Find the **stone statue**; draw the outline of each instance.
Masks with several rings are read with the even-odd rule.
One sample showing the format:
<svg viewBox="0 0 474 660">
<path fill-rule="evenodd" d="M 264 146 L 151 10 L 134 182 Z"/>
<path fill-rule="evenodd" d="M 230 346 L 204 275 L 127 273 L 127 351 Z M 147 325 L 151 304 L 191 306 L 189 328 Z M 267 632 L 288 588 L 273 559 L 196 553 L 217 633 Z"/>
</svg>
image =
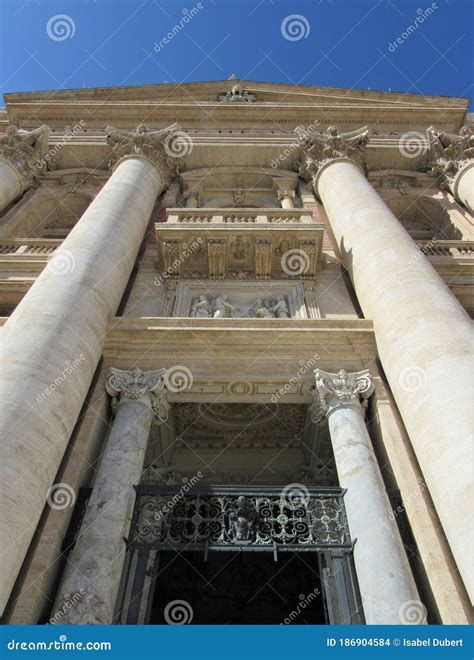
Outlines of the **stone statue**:
<svg viewBox="0 0 474 660">
<path fill-rule="evenodd" d="M 237 311 L 237 307 L 231 304 L 228 300 L 228 295 L 224 293 L 214 300 L 214 311 L 213 318 L 224 318 L 228 315 L 227 312 Z"/>
<path fill-rule="evenodd" d="M 212 307 L 210 301 L 205 294 L 199 296 L 199 298 L 194 301 L 192 305 L 190 316 L 198 318 L 208 318 L 212 317 Z"/>
<path fill-rule="evenodd" d="M 243 543 L 255 540 L 256 534 L 256 530 L 258 519 L 258 514 L 253 504 L 245 496 L 239 496 L 237 502 L 237 506 L 229 515 L 229 528 L 228 530 L 229 536 L 235 543 Z"/>
<path fill-rule="evenodd" d="M 270 311 L 275 314 L 277 318 L 290 318 L 289 310 L 285 298 L 281 293 L 277 297 L 276 302 L 270 307 Z"/>
<path fill-rule="evenodd" d="M 253 308 L 255 311 L 255 316 L 258 318 L 274 318 L 274 316 L 268 307 L 268 302 L 266 305 L 261 299 L 257 299 L 257 300 L 253 306 Z"/>
</svg>

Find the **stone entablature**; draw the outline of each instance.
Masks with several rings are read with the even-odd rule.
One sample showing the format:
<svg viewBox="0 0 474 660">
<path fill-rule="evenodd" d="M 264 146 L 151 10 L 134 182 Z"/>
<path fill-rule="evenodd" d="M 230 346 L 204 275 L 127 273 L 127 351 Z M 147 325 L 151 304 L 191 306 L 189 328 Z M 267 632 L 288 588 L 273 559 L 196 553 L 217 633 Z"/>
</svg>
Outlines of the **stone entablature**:
<svg viewBox="0 0 474 660">
<path fill-rule="evenodd" d="M 227 278 L 267 280 L 274 279 L 296 279 L 313 280 L 320 264 L 324 229 L 313 225 L 309 211 L 298 213 L 285 209 L 280 212 L 263 213 L 239 209 L 235 211 L 212 210 L 207 213 L 199 213 L 197 217 L 191 213 L 182 213 L 182 209 L 176 209 L 174 214 L 168 216 L 168 222 L 155 224 L 158 253 L 158 268 L 166 279 L 177 279 L 181 277 L 208 279 L 223 279 Z"/>
</svg>

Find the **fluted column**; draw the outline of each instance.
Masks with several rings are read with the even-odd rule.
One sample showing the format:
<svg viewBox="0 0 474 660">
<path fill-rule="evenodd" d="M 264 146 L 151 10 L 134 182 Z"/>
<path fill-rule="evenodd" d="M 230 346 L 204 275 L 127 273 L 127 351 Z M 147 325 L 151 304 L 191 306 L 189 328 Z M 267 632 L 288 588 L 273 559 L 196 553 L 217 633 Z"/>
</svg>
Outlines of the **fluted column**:
<svg viewBox="0 0 474 660">
<path fill-rule="evenodd" d="M 31 131 L 20 130 L 13 126 L 9 126 L 4 134 L 0 134 L 0 212 L 29 188 L 36 184 L 39 175 L 47 169 L 47 163 L 44 158 L 48 144 L 49 130 L 45 125 Z"/>
<path fill-rule="evenodd" d="M 316 369 L 315 373 L 317 394 L 319 398 L 319 411 L 327 417 L 340 487 L 347 489 L 344 499 L 351 538 L 356 541 L 354 548 L 354 559 L 365 617 L 367 624 L 403 624 L 400 614 L 408 602 L 419 599 L 418 593 L 388 498 L 364 419 L 364 410 L 360 400 L 365 402 L 373 392 L 373 384 L 367 370 L 349 374 L 342 370 L 335 374 Z"/>
<path fill-rule="evenodd" d="M 137 368 L 130 372 L 112 369 L 105 387 L 111 396 L 115 417 L 97 473 L 92 492 L 76 543 L 69 557 L 53 611 L 65 613 L 57 622 L 64 624 L 111 624 L 122 572 L 126 548 L 125 539 L 128 534 L 135 498 L 134 486 L 140 481 L 151 426 L 154 415 L 161 424 L 167 420 L 169 406 L 167 402 L 163 376 L 166 369 L 155 372 L 143 372 Z M 71 594 L 80 594 L 82 598 L 71 608 L 64 606 L 71 599 Z"/>
<path fill-rule="evenodd" d="M 435 131 L 431 126 L 427 133 L 430 141 L 430 159 L 431 171 L 438 179 L 441 187 L 449 190 L 458 202 L 474 213 L 474 137 L 469 127 L 463 127 L 458 135 L 447 134 Z"/>
<path fill-rule="evenodd" d="M 172 176 L 176 160 L 169 157 L 164 146 L 170 131 L 151 134 L 141 127 L 134 134 L 110 132 L 109 139 L 118 162 L 112 175 L 3 327 L 0 385 L 3 400 L 0 421 L 3 467 L 0 483 L 0 611 L 4 607 L 46 501 L 48 492 L 57 471 L 70 435 L 76 422 L 103 348 L 108 321 L 117 309 L 128 281 L 158 195 Z"/>
<path fill-rule="evenodd" d="M 294 190 L 284 189 L 280 189 L 277 193 L 278 199 L 280 202 L 282 208 L 287 209 L 294 208 L 294 204 L 295 192 Z"/>
<path fill-rule="evenodd" d="M 396 218 L 364 176 L 363 147 L 367 141 L 367 130 L 341 135 L 331 128 L 328 136 L 314 136 L 305 145 L 305 159 L 301 169 L 302 176 L 312 179 L 317 193 L 322 201 L 346 268 L 350 274 L 365 317 L 373 321 L 378 353 L 450 545 L 468 591 L 474 596 L 473 566 L 470 558 L 472 547 L 472 467 L 473 336 L 471 322 L 464 310 Z"/>
</svg>

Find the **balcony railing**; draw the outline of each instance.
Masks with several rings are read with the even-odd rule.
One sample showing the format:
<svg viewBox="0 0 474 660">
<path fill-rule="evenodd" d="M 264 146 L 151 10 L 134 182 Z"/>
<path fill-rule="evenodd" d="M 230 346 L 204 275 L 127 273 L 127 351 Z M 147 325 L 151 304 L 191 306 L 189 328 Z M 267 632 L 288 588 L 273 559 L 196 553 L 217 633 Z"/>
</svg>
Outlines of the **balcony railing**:
<svg viewBox="0 0 474 660">
<path fill-rule="evenodd" d="M 419 248 L 422 253 L 429 257 L 441 257 L 462 258 L 474 256 L 474 241 L 462 241 L 450 240 L 444 241 L 435 240 L 431 241 L 416 241 Z"/>
<path fill-rule="evenodd" d="M 56 239 L 40 239 L 19 238 L 8 241 L 4 241 L 0 242 L 0 254 L 7 256 L 13 255 L 14 256 L 37 256 L 44 257 L 53 253 L 62 242 L 62 240 Z"/>
<path fill-rule="evenodd" d="M 230 208 L 226 209 L 218 208 L 171 208 L 167 210 L 167 224 L 194 224 L 201 223 L 224 224 L 311 224 L 313 223 L 311 210 L 298 208 L 291 209 L 259 208 Z"/>
<path fill-rule="evenodd" d="M 345 490 L 338 488 L 309 488 L 301 487 L 297 490 L 271 487 L 254 488 L 222 487 L 196 488 L 173 486 L 147 485 L 136 486 L 137 495 L 129 542 L 129 547 L 145 547 L 156 549 L 218 550 L 247 549 L 252 550 L 295 551 L 352 547 L 343 500 Z"/>
</svg>

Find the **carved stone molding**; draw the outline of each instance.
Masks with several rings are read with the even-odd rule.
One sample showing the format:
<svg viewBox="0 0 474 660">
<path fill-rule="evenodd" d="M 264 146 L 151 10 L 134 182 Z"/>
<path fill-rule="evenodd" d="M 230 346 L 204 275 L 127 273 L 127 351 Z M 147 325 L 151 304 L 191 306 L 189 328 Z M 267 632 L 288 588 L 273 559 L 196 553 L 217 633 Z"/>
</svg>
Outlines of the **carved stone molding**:
<svg viewBox="0 0 474 660">
<path fill-rule="evenodd" d="M 183 164 L 183 158 L 190 149 L 188 145 L 179 145 L 179 140 L 184 139 L 187 135 L 176 123 L 162 130 L 150 131 L 144 124 L 140 124 L 133 132 L 114 128 L 110 126 L 106 127 L 107 135 L 107 143 L 113 148 L 113 154 L 109 165 L 114 166 L 124 157 L 132 155 L 142 156 L 152 161 L 160 173 L 166 189 Z"/>
<path fill-rule="evenodd" d="M 374 391 L 374 384 L 367 369 L 359 372 L 348 373 L 343 369 L 336 373 L 327 372 L 318 368 L 315 371 L 316 388 L 314 391 L 314 396 L 315 400 L 311 407 L 311 413 L 312 419 L 315 423 L 319 423 L 333 410 L 345 405 L 365 403 Z"/>
<path fill-rule="evenodd" d="M 218 94 L 218 101 L 222 103 L 252 103 L 256 101 L 256 95 L 248 91 L 243 89 L 241 85 L 236 84 L 228 91 L 222 94 Z"/>
<path fill-rule="evenodd" d="M 221 239 L 209 239 L 208 244 L 208 267 L 209 277 L 212 279 L 221 279 L 225 276 L 226 270 L 226 241 Z"/>
<path fill-rule="evenodd" d="M 166 372 L 165 368 L 155 371 L 143 371 L 139 368 L 135 368 L 130 371 L 126 371 L 115 368 L 111 368 L 105 385 L 106 392 L 112 397 L 112 410 L 115 411 L 119 401 L 124 399 L 137 400 L 148 392 L 151 396 L 151 406 L 156 417 L 159 422 L 164 422 L 167 420 L 170 406 L 166 398 L 166 390 L 164 377 Z"/>
<path fill-rule="evenodd" d="M 333 160 L 350 160 L 357 164 L 364 172 L 366 171 L 365 148 L 368 143 L 368 128 L 364 127 L 355 131 L 341 134 L 335 126 L 329 126 L 326 134 L 310 134 L 302 127 L 298 127 L 294 130 L 298 137 L 303 155 L 303 160 L 298 167 L 299 175 L 306 181 L 312 181 L 316 189 L 317 179 L 324 167 Z"/>
<path fill-rule="evenodd" d="M 450 189 L 456 177 L 474 157 L 474 135 L 472 131 L 467 125 L 460 130 L 458 135 L 435 131 L 434 127 L 428 128 L 427 133 L 430 144 L 430 151 L 428 165 L 432 173 L 439 178 L 441 187 L 446 189 Z"/>
<path fill-rule="evenodd" d="M 272 238 L 258 238 L 255 242 L 255 274 L 257 280 L 268 280 L 271 278 L 272 264 Z"/>
<path fill-rule="evenodd" d="M 50 129 L 44 125 L 36 129 L 29 131 L 25 131 L 14 126 L 8 126 L 5 133 L 0 135 L 0 158 L 9 162 L 18 172 L 23 180 L 24 189 L 37 185 L 39 182 L 38 177 L 47 170 L 48 164 L 45 156 L 47 151 Z"/>
</svg>

